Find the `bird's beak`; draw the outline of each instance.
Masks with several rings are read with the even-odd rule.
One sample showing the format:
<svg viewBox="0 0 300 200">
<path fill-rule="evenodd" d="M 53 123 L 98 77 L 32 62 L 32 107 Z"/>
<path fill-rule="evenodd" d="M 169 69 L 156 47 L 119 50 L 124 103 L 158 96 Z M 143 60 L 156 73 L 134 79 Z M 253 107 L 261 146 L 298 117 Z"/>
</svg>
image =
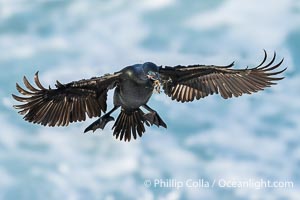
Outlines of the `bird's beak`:
<svg viewBox="0 0 300 200">
<path fill-rule="evenodd" d="M 154 81 L 159 80 L 160 80 L 160 78 L 159 74 L 154 72 L 150 72 L 150 73 L 146 75 L 147 78 Z"/>
<path fill-rule="evenodd" d="M 160 73 L 150 72 L 146 75 L 147 77 L 147 78 L 153 81 L 153 85 L 154 89 L 153 92 L 161 93 L 160 92 L 160 87 L 161 83 L 160 82 L 161 80 L 159 74 Z"/>
</svg>

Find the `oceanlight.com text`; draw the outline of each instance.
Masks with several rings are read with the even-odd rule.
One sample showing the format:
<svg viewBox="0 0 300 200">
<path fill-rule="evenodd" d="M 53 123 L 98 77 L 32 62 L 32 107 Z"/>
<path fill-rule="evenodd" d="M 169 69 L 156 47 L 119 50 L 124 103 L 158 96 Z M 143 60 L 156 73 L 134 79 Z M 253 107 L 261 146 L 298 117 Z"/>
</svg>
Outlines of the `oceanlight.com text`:
<svg viewBox="0 0 300 200">
<path fill-rule="evenodd" d="M 223 178 L 212 180 L 206 180 L 201 178 L 199 179 L 188 179 L 184 180 L 172 179 L 161 179 L 157 178 L 159 179 L 145 179 L 143 184 L 147 187 L 162 188 L 174 188 L 179 189 L 184 187 L 189 188 L 216 188 L 214 187 L 223 188 L 250 188 L 254 189 L 275 188 L 292 188 L 295 186 L 294 185 L 293 181 L 282 181 L 258 179 L 237 180 L 235 179 L 221 179 Z"/>
</svg>

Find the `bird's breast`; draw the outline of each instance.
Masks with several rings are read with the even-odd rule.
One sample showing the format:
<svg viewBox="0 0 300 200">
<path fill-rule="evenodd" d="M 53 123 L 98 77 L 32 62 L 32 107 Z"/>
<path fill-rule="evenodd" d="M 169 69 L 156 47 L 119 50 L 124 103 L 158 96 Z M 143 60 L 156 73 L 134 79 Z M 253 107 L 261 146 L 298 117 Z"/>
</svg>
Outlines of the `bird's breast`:
<svg viewBox="0 0 300 200">
<path fill-rule="evenodd" d="M 153 86 L 151 83 L 143 84 L 138 84 L 134 82 L 130 81 L 124 81 L 123 83 L 119 85 L 117 89 L 115 91 L 115 96 L 114 98 L 115 104 L 119 105 L 126 108 L 133 108 L 131 109 L 137 108 L 147 103 L 149 100 L 152 94 L 153 90 Z"/>
</svg>

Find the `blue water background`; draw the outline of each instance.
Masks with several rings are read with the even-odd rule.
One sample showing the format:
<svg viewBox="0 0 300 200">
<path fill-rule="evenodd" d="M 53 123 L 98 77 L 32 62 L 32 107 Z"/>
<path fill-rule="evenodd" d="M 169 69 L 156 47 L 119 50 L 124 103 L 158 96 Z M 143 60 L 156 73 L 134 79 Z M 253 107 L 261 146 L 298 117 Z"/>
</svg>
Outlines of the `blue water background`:
<svg viewBox="0 0 300 200">
<path fill-rule="evenodd" d="M 300 193 L 300 18 L 300 0 L 212 0 L 208 1 L 158 0 L 132 1 L 118 0 L 105 1 L 55 0 L 0 0 L 0 199 L 10 200 L 69 199 L 104 199 L 108 200 L 123 199 L 170 199 L 299 199 Z M 51 128 L 27 123 L 11 106 L 16 103 L 11 97 L 11 93 L 16 93 L 15 82 L 22 83 L 22 78 L 25 74 L 32 82 L 34 73 L 39 70 L 42 84 L 53 86 L 56 79 L 64 83 L 116 71 L 125 66 L 150 61 L 160 65 L 214 64 L 225 65 L 235 61 L 237 69 L 258 64 L 263 56 L 263 48 L 271 54 L 276 51 L 278 55 L 277 61 L 284 57 L 284 65 L 289 69 L 283 74 L 287 77 L 277 85 L 254 95 L 245 95 L 235 99 L 224 100 L 219 96 L 211 96 L 196 102 L 185 104 L 174 102 L 163 94 L 154 94 L 149 105 L 157 110 L 168 125 L 168 129 L 154 127 L 148 128 L 144 136 L 135 141 L 128 143 L 117 141 L 112 137 L 111 124 L 103 131 L 98 131 L 93 134 L 82 134 L 83 130 L 96 119 L 90 119 L 81 123 L 72 124 L 68 127 Z M 155 187 L 153 184 L 156 179 L 181 181 L 202 179 L 211 183 L 215 180 L 254 180 L 293 181 L 293 188 L 274 188 L 186 187 Z M 109 93 L 108 107 L 111 108 L 112 93 Z M 143 183 L 148 179 L 152 184 L 149 188 Z"/>
</svg>

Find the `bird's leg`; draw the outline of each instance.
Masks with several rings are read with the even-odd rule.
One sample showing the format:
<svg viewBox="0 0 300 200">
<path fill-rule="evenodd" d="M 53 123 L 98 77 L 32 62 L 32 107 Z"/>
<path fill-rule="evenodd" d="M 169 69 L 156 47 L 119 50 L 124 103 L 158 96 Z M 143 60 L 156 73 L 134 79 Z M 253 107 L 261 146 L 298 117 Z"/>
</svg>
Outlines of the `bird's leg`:
<svg viewBox="0 0 300 200">
<path fill-rule="evenodd" d="M 114 106 L 114 108 L 104 115 L 90 125 L 85 129 L 84 133 L 86 133 L 88 131 L 92 130 L 93 132 L 97 129 L 99 128 L 104 129 L 104 128 L 109 121 L 113 121 L 114 119 L 110 114 L 114 112 L 114 111 L 120 107 L 121 106 Z"/>
<path fill-rule="evenodd" d="M 143 116 L 145 120 L 147 120 L 151 125 L 155 124 L 157 126 L 164 126 L 162 127 L 167 128 L 167 125 L 165 123 L 158 114 L 158 113 L 147 105 L 146 104 L 142 106 L 144 107 L 144 108 L 150 112 L 148 113 Z"/>
</svg>

